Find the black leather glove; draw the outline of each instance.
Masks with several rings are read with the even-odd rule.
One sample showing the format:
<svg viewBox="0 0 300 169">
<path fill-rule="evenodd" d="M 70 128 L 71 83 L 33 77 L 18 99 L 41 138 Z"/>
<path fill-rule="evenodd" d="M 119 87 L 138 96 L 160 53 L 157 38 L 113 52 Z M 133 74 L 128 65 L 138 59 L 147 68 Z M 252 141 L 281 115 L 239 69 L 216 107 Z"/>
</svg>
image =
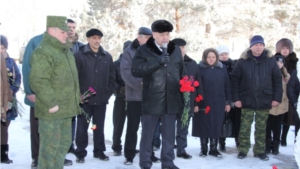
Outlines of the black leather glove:
<svg viewBox="0 0 300 169">
<path fill-rule="evenodd" d="M 159 63 L 162 65 L 163 65 L 170 62 L 170 60 L 169 55 L 165 54 L 163 54 L 159 56 L 158 59 Z"/>
</svg>

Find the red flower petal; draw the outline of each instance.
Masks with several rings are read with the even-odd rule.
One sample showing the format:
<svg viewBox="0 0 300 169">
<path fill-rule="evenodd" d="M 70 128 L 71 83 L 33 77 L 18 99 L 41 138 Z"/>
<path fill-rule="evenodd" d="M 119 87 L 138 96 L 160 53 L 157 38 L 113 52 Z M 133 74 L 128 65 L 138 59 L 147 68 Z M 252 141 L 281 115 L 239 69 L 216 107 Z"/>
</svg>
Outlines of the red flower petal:
<svg viewBox="0 0 300 169">
<path fill-rule="evenodd" d="M 196 87 L 200 86 L 199 85 L 199 82 L 198 81 L 194 81 L 193 85 Z"/>
</svg>

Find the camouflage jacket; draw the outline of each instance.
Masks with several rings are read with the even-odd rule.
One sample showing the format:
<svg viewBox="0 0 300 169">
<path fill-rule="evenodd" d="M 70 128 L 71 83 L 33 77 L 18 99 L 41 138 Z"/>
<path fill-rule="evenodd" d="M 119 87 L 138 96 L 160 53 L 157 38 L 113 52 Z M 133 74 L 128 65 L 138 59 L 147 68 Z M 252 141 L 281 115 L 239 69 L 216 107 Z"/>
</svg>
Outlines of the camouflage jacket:
<svg viewBox="0 0 300 169">
<path fill-rule="evenodd" d="M 36 95 L 35 108 L 35 117 L 43 119 L 59 119 L 63 118 L 72 117 L 79 114 L 80 110 L 79 106 L 80 98 L 79 85 L 78 80 L 78 76 L 75 61 L 72 52 L 69 50 L 69 46 L 67 44 L 63 44 L 55 38 L 51 36 L 47 33 L 44 33 L 44 37 L 42 42 L 35 50 L 32 55 L 30 65 L 31 63 L 31 70 L 30 74 L 29 79 L 30 86 L 32 90 Z M 47 111 L 57 105 L 58 105 L 59 109 L 56 113 L 50 113 Z"/>
</svg>

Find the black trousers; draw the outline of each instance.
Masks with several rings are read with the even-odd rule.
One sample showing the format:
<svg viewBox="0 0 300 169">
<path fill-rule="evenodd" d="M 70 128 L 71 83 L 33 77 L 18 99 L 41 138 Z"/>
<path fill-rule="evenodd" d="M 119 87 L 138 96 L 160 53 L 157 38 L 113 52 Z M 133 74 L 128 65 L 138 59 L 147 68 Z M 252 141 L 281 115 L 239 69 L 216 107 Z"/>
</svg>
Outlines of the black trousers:
<svg viewBox="0 0 300 169">
<path fill-rule="evenodd" d="M 284 116 L 283 114 L 275 116 L 276 115 L 273 115 L 269 114 L 267 122 L 266 131 L 266 138 L 269 139 L 267 138 L 272 138 L 273 136 L 273 140 L 277 140 L 280 141 L 281 130 L 281 126 L 283 121 L 283 116 Z"/>
<path fill-rule="evenodd" d="M 39 148 L 40 142 L 38 129 L 39 125 L 38 119 L 36 118 L 35 117 L 35 111 L 34 107 L 30 107 L 30 131 L 31 147 L 31 153 L 32 159 L 38 159 L 39 152 Z"/>
<path fill-rule="evenodd" d="M 127 104 L 127 127 L 125 143 L 124 151 L 125 155 L 125 159 L 126 158 L 132 161 L 135 156 L 136 152 L 137 138 L 137 133 L 141 119 L 142 106 L 142 102 L 140 101 L 128 101 Z"/>
<path fill-rule="evenodd" d="M 112 149 L 115 151 L 122 151 L 121 138 L 123 131 L 124 125 L 126 117 L 126 102 L 124 101 L 124 97 L 116 97 L 114 102 L 113 115 L 113 127 L 114 125 L 113 132 L 113 140 Z"/>
<path fill-rule="evenodd" d="M 92 123 L 97 126 L 97 130 L 93 130 L 93 132 L 94 150 L 93 151 L 94 155 L 98 156 L 100 152 L 106 151 L 104 133 L 104 126 L 106 109 L 106 105 L 82 105 L 81 107 L 90 118 L 92 118 Z M 77 131 L 75 140 L 76 142 L 77 148 L 75 152 L 76 156 L 81 158 L 86 156 L 87 154 L 86 148 L 88 145 L 88 132 L 89 124 L 85 116 L 81 114 L 77 116 Z"/>
<path fill-rule="evenodd" d="M 153 146 L 155 146 L 159 148 L 160 148 L 161 144 L 161 138 L 160 140 L 161 130 L 161 124 L 160 119 L 159 121 L 156 128 L 154 135 L 153 142 Z"/>
</svg>

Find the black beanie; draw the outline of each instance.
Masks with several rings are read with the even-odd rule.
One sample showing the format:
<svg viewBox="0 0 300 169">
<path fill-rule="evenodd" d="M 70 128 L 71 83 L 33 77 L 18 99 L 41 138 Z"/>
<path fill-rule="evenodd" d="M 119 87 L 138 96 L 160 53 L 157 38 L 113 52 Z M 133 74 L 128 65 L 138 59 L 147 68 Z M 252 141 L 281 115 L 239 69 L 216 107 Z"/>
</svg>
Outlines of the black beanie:
<svg viewBox="0 0 300 169">
<path fill-rule="evenodd" d="M 8 46 L 8 42 L 6 37 L 2 35 L 0 35 L 0 45 L 3 45 L 7 50 Z"/>
</svg>

